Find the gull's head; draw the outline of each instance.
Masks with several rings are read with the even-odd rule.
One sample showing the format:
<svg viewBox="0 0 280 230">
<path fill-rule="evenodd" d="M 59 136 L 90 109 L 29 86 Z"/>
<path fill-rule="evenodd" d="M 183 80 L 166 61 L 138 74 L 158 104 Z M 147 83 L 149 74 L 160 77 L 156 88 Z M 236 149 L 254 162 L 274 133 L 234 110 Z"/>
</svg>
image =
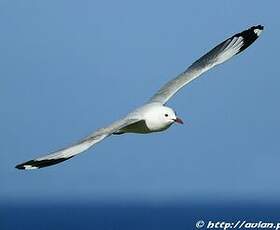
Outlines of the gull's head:
<svg viewBox="0 0 280 230">
<path fill-rule="evenodd" d="M 161 118 L 163 121 L 164 122 L 168 124 L 173 124 L 175 122 L 181 124 L 183 124 L 183 122 L 178 116 L 177 118 L 176 112 L 172 109 L 168 107 L 164 106 L 162 106 L 161 109 L 160 114 Z"/>
<path fill-rule="evenodd" d="M 146 114 L 146 123 L 150 131 L 155 132 L 164 130 L 168 128 L 174 123 L 184 124 L 183 123 L 183 121 L 179 118 L 177 116 L 174 110 L 168 107 L 160 105 L 161 106 L 154 106 L 150 108 L 149 109 Z"/>
</svg>

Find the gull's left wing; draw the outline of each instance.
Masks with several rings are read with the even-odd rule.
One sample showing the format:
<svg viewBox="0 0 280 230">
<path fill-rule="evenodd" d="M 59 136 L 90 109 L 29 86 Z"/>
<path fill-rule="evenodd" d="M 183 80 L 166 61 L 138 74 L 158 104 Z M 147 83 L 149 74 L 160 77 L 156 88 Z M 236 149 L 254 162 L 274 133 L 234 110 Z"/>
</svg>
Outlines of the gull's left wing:
<svg viewBox="0 0 280 230">
<path fill-rule="evenodd" d="M 109 127 L 99 129 L 84 139 L 75 144 L 71 146 L 57 151 L 48 155 L 31 160 L 17 165 L 16 168 L 19 169 L 35 169 L 45 167 L 59 163 L 69 159 L 73 157 L 78 154 L 83 152 L 110 135 L 122 128 L 140 121 L 142 119 L 132 118 L 127 117 L 117 121 L 108 126 Z"/>
<path fill-rule="evenodd" d="M 161 88 L 148 102 L 156 102 L 164 104 L 178 91 L 184 86 L 192 81 L 208 70 L 219 64 L 223 63 L 244 50 L 252 44 L 260 35 L 264 28 L 261 24 L 257 26 L 254 26 L 240 33 L 234 35 L 218 45 L 206 54 L 196 61 L 185 71 L 174 79 L 170 81 Z"/>
</svg>

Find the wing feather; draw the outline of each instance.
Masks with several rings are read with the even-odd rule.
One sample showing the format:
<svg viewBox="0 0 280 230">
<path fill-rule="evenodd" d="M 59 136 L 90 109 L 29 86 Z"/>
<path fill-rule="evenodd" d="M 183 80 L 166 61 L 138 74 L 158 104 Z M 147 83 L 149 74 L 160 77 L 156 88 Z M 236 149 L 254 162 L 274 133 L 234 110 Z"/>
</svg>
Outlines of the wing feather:
<svg viewBox="0 0 280 230">
<path fill-rule="evenodd" d="M 209 52 L 196 61 L 182 73 L 174 79 L 165 84 L 148 102 L 156 102 L 164 104 L 177 92 L 184 86 L 192 81 L 208 70 L 219 64 L 223 63 L 244 50 L 252 44 L 259 36 L 264 28 L 263 26 L 259 25 L 258 26 L 254 26 L 240 33 L 234 35 L 218 45 Z"/>
<path fill-rule="evenodd" d="M 113 123 L 107 127 L 99 129 L 95 132 L 75 144 L 52 153 L 17 165 L 16 168 L 21 169 L 35 169 L 45 167 L 59 163 L 69 159 L 85 151 L 91 147 L 105 138 L 109 136 L 113 133 L 124 127 L 132 124 L 140 120 L 136 118 L 124 118 Z"/>
</svg>

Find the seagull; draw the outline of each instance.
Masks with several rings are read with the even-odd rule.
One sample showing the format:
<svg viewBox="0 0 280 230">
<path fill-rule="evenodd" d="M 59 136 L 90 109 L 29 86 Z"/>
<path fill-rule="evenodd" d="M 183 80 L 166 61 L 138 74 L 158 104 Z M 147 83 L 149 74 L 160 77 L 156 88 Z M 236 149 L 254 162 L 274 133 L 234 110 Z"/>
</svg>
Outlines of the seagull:
<svg viewBox="0 0 280 230">
<path fill-rule="evenodd" d="M 25 170 L 42 168 L 63 162 L 87 150 L 107 137 L 114 135 L 118 135 L 126 133 L 136 133 L 145 134 L 164 131 L 169 128 L 172 124 L 176 123 L 183 124 L 183 121 L 178 117 L 173 109 L 166 106 L 167 101 L 183 87 L 210 69 L 219 64 L 223 63 L 244 50 L 252 44 L 260 35 L 264 28 L 262 25 L 257 25 L 234 35 L 219 44 L 191 65 L 183 72 L 173 79 L 168 82 L 161 88 L 143 105 L 131 112 L 123 118 L 114 122 L 108 126 L 97 130 L 85 138 L 70 146 L 59 150 L 50 154 L 16 165 L 16 168 Z"/>
</svg>

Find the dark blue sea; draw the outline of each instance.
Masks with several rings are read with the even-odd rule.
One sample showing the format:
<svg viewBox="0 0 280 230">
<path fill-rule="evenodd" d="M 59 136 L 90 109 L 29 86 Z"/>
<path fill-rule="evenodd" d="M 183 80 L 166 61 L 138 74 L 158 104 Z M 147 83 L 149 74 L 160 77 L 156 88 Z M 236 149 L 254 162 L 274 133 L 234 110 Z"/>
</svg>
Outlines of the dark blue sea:
<svg viewBox="0 0 280 230">
<path fill-rule="evenodd" d="M 280 222 L 280 205 L 272 203 L 268 204 L 253 202 L 243 202 L 221 203 L 216 202 L 202 203 L 189 202 L 163 203 L 153 203 L 145 202 L 139 203 L 127 202 L 111 203 L 82 202 L 78 203 L 70 202 L 37 202 L 36 204 L 24 203 L 10 203 L 6 202 L 1 204 L 0 211 L 0 230 L 16 230 L 35 229 L 46 230 L 65 229 L 70 230 L 74 229 L 89 230 L 151 230 L 185 230 L 196 229 L 196 222 L 202 220 L 206 223 L 209 221 L 223 221 L 232 222 L 240 220 L 244 220 L 252 222 L 257 222 L 261 221 L 268 222 Z M 206 229 L 205 226 L 200 229 Z"/>
</svg>

